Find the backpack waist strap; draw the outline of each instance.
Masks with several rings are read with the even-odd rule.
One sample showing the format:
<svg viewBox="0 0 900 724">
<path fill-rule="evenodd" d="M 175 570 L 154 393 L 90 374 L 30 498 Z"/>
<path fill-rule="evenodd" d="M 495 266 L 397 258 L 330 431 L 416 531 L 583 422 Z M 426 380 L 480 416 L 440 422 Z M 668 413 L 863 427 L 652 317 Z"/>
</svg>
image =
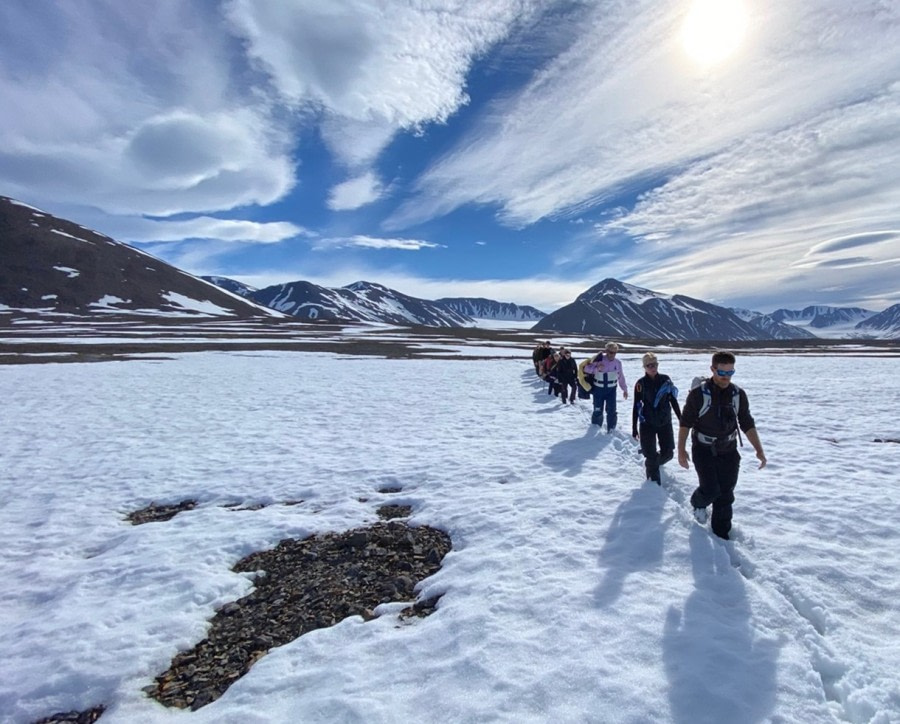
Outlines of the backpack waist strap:
<svg viewBox="0 0 900 724">
<path fill-rule="evenodd" d="M 695 431 L 695 438 L 697 442 L 706 445 L 712 445 L 726 441 L 732 441 L 736 439 L 739 431 L 736 429 L 728 435 L 720 437 L 712 436 Z"/>
</svg>

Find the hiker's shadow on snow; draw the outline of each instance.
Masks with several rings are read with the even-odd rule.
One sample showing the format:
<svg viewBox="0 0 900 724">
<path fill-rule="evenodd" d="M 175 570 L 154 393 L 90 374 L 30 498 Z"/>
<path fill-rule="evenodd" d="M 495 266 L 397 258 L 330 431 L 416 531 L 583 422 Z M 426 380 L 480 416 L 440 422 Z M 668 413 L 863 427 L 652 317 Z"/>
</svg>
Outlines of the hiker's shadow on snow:
<svg viewBox="0 0 900 724">
<path fill-rule="evenodd" d="M 552 394 L 553 393 L 547 394 L 547 386 L 543 385 L 540 389 L 536 389 L 533 394 L 533 402 L 541 404 L 554 403 L 552 410 L 560 406 L 560 398 Z M 550 411 L 548 410 L 541 410 L 541 412 Z"/>
<path fill-rule="evenodd" d="M 666 499 L 665 493 L 654 483 L 646 483 L 633 491 L 630 497 L 617 508 L 610 525 L 604 545 L 599 554 L 600 567 L 606 571 L 603 579 L 595 589 L 594 597 L 598 606 L 607 606 L 615 602 L 621 594 L 625 578 L 632 572 L 654 568 L 661 563 L 663 556 L 663 543 L 665 528 L 660 522 Z"/>
<path fill-rule="evenodd" d="M 744 578 L 732 566 L 728 551 L 705 530 L 692 525 L 690 544 L 695 588 L 685 602 L 683 610 L 670 606 L 665 622 L 663 642 L 663 658 L 669 685 L 668 689 L 673 722 L 677 724 L 720 724 L 726 722 L 741 724 L 768 720 L 775 706 L 777 689 L 776 672 L 779 645 L 776 641 L 761 639 L 751 623 L 752 612 L 746 593 Z"/>
<path fill-rule="evenodd" d="M 574 439 L 562 440 L 552 445 L 543 460 L 544 465 L 569 477 L 574 477 L 580 473 L 586 461 L 597 457 L 602 450 L 610 444 L 612 437 L 601 434 L 599 426 L 589 425 L 583 436 Z"/>
</svg>

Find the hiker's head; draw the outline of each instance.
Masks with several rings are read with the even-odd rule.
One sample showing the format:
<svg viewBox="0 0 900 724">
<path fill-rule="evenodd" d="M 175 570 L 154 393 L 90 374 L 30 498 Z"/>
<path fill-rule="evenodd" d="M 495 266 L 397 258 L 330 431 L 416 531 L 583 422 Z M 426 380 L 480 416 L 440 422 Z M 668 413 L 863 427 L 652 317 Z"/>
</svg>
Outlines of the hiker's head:
<svg viewBox="0 0 900 724">
<path fill-rule="evenodd" d="M 644 368 L 649 377 L 653 377 L 656 375 L 658 368 L 658 360 L 655 354 L 650 352 L 643 355 L 642 362 Z"/>
<path fill-rule="evenodd" d="M 730 383 L 735 371 L 735 355 L 726 351 L 719 351 L 713 354 L 711 368 L 713 381 L 718 386 L 724 388 Z"/>
<path fill-rule="evenodd" d="M 612 342 L 608 342 L 605 347 L 605 350 L 608 356 L 615 356 L 618 351 L 619 351 L 619 347 L 616 343 Z"/>
</svg>

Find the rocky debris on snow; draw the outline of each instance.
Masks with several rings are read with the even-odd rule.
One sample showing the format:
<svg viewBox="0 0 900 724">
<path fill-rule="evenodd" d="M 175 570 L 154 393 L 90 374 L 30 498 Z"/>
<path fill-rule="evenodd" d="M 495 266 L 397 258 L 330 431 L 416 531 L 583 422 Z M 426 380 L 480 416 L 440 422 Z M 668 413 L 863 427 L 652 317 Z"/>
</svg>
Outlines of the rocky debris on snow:
<svg viewBox="0 0 900 724">
<path fill-rule="evenodd" d="M 407 505 L 382 505 L 376 511 L 379 517 L 384 520 L 388 520 L 400 518 L 408 518 L 412 513 L 412 507 Z"/>
<path fill-rule="evenodd" d="M 100 706 L 81 712 L 74 711 L 70 712 L 54 714 L 48 717 L 35 721 L 34 724 L 92 724 L 98 720 L 105 710 L 105 706 Z"/>
<path fill-rule="evenodd" d="M 375 617 L 374 609 L 381 603 L 413 601 L 417 583 L 438 571 L 443 558 L 451 548 L 451 540 L 444 532 L 426 526 L 412 527 L 398 520 L 347 531 L 281 541 L 274 549 L 252 554 L 235 564 L 234 572 L 262 572 L 256 577 L 254 590 L 245 597 L 222 607 L 211 620 L 207 638 L 190 650 L 176 654 L 169 669 L 156 678 L 156 682 L 144 691 L 164 705 L 195 710 L 217 699 L 259 659 L 271 649 L 287 643 L 308 632 L 333 625 L 350 616 L 359 616 L 368 621 Z M 425 616 L 434 611 L 437 598 L 430 598 L 405 609 L 402 617 Z"/>
<path fill-rule="evenodd" d="M 196 508 L 197 502 L 193 500 L 186 500 L 175 504 L 158 506 L 153 503 L 142 509 L 129 513 L 125 518 L 134 525 L 154 522 L 167 521 L 174 517 L 177 513 Z"/>
<path fill-rule="evenodd" d="M 277 503 L 264 503 L 260 502 L 250 503 L 239 503 L 239 502 L 227 504 L 222 506 L 230 511 L 255 511 L 263 509 L 272 505 L 294 506 L 302 504 L 305 500 L 300 499 L 296 500 L 291 500 L 281 501 Z"/>
<path fill-rule="evenodd" d="M 394 494 L 402 492 L 403 488 L 401 486 L 391 485 L 380 487 L 377 492 L 384 494 Z"/>
<path fill-rule="evenodd" d="M 142 509 L 129 513 L 125 518 L 134 525 L 152 522 L 157 522 L 171 520 L 177 513 L 194 509 L 198 503 L 192 500 L 186 500 L 178 503 L 167 505 L 157 505 L 153 503 Z M 280 501 L 276 503 L 255 502 L 251 503 L 241 502 L 230 503 L 220 506 L 230 511 L 256 511 L 274 505 L 293 506 L 303 504 L 304 499 Z"/>
<path fill-rule="evenodd" d="M 890 438 L 877 438 L 872 441 L 879 443 L 896 443 L 900 444 L 900 439 Z"/>
<path fill-rule="evenodd" d="M 414 617 L 424 618 L 434 612 L 441 596 L 436 596 L 418 601 L 413 605 L 402 610 L 398 616 L 402 619 L 408 619 Z"/>
</svg>

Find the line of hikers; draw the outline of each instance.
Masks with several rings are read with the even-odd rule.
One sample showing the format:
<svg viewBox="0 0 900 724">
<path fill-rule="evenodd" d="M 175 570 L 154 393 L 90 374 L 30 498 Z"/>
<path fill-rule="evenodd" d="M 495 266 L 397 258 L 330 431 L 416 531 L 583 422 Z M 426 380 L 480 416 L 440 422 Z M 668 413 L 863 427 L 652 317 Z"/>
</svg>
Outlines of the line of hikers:
<svg viewBox="0 0 900 724">
<path fill-rule="evenodd" d="M 670 377 L 659 372 L 659 359 L 650 351 L 642 356 L 644 375 L 635 383 L 632 410 L 632 437 L 639 441 L 644 458 L 647 479 L 660 484 L 660 467 L 674 458 L 676 446 L 672 425 L 672 411 L 679 422 L 677 448 L 679 465 L 688 470 L 690 460 L 686 448 L 687 437 L 691 435 L 694 466 L 698 476 L 698 485 L 690 499 L 697 522 L 706 524 L 708 506 L 712 505 L 711 528 L 716 535 L 727 540 L 732 523 L 732 505 L 740 466 L 739 441 L 742 446 L 741 431 L 752 445 L 762 469 L 767 463 L 745 391 L 730 381 L 734 374 L 735 355 L 720 350 L 712 355 L 711 378 L 694 377 L 682 411 L 677 400 L 678 392 Z M 576 398 L 593 399 L 592 425 L 602 426 L 605 414 L 607 432 L 612 432 L 617 426 L 617 388 L 628 400 L 628 388 L 615 342 L 609 342 L 601 352 L 577 365 L 570 350 L 562 347 L 554 352 L 550 342 L 540 342 L 532 355 L 536 374 L 548 383 L 547 393 L 559 396 L 564 404 L 575 404 Z"/>
</svg>

